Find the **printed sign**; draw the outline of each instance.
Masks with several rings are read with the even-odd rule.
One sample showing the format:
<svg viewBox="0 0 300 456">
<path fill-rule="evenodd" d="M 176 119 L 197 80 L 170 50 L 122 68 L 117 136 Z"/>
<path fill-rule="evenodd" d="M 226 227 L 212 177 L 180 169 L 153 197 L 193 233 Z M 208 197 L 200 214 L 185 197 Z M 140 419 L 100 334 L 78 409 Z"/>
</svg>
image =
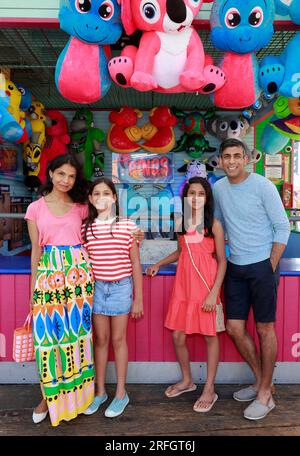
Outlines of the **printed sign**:
<svg viewBox="0 0 300 456">
<path fill-rule="evenodd" d="M 173 156 L 172 152 L 167 155 L 143 153 L 127 154 L 112 153 L 112 177 L 114 183 L 135 183 L 139 182 L 148 183 L 168 183 L 173 182 L 174 176 L 173 178 L 174 167 Z"/>
</svg>

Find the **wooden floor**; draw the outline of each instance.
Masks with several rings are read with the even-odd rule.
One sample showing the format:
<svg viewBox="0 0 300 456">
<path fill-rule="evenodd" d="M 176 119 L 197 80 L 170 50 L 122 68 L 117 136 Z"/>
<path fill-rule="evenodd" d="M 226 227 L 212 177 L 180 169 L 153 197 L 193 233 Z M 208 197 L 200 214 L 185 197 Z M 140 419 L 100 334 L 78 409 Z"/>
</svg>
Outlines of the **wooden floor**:
<svg viewBox="0 0 300 456">
<path fill-rule="evenodd" d="M 275 399 L 276 407 L 265 419 L 255 422 L 244 419 L 242 413 L 248 403 L 238 403 L 232 399 L 232 393 L 240 386 L 232 385 L 217 385 L 218 400 L 211 412 L 202 415 L 193 412 L 192 406 L 201 390 L 201 384 L 195 392 L 188 393 L 173 399 L 169 399 L 164 396 L 165 385 L 135 385 L 131 384 L 126 387 L 131 400 L 122 416 L 114 419 L 104 418 L 105 405 L 96 414 L 89 416 L 82 415 L 69 422 L 64 422 L 54 429 L 50 424 L 49 418 L 37 425 L 33 424 L 31 416 L 33 406 L 37 404 L 40 398 L 38 385 L 0 385 L 0 436 L 26 436 L 30 435 L 63 436 L 197 436 L 227 435 L 234 436 L 300 436 L 300 385 L 277 385 Z M 107 391 L 111 401 L 114 393 L 114 385 L 107 385 Z"/>
</svg>

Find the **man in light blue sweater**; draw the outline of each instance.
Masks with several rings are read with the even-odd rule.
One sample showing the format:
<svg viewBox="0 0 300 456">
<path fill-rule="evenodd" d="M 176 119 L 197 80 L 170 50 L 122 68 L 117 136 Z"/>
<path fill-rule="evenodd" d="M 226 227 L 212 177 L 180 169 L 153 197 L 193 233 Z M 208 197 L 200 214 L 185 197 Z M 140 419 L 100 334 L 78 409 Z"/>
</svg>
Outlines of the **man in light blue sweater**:
<svg viewBox="0 0 300 456">
<path fill-rule="evenodd" d="M 233 340 L 237 348 L 254 373 L 256 379 L 255 384 L 234 393 L 233 398 L 242 402 L 253 401 L 244 412 L 244 417 L 253 420 L 264 418 L 275 406 L 272 394 L 272 379 L 277 353 L 277 342 L 274 327 L 276 316 L 277 288 L 279 281 L 279 272 L 278 265 L 289 238 L 290 226 L 279 194 L 274 184 L 264 177 L 254 173 L 248 173 L 246 167 L 248 160 L 244 143 L 235 139 L 230 139 L 223 142 L 220 147 L 220 156 L 221 164 L 227 176 L 214 185 L 215 217 L 221 221 L 227 233 L 230 253 L 224 285 L 227 320 L 227 331 Z M 253 339 L 247 331 L 246 327 L 250 306 L 252 306 L 260 343 L 260 358 L 258 354 Z"/>
</svg>

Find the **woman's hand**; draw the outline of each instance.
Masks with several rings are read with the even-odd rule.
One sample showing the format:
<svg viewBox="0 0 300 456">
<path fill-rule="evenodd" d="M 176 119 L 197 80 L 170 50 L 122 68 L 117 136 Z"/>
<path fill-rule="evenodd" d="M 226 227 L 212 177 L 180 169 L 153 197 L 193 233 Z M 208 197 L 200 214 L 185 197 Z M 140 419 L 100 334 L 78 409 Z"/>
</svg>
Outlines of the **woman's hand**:
<svg viewBox="0 0 300 456">
<path fill-rule="evenodd" d="M 146 275 L 153 277 L 154 276 L 157 274 L 160 268 L 161 267 L 157 264 L 155 264 L 153 265 L 148 267 L 145 271 Z"/>
<path fill-rule="evenodd" d="M 212 312 L 216 309 L 217 299 L 217 295 L 214 293 L 210 292 L 206 299 L 204 301 L 202 308 L 204 312 Z"/>
<path fill-rule="evenodd" d="M 137 241 L 141 241 L 140 242 L 144 240 L 144 233 L 141 229 L 137 229 L 139 230 L 132 232 L 132 234 L 133 238 Z"/>
<path fill-rule="evenodd" d="M 131 316 L 133 319 L 137 319 L 143 316 L 144 314 L 143 307 L 143 303 L 142 299 L 134 299 L 131 311 Z"/>
</svg>

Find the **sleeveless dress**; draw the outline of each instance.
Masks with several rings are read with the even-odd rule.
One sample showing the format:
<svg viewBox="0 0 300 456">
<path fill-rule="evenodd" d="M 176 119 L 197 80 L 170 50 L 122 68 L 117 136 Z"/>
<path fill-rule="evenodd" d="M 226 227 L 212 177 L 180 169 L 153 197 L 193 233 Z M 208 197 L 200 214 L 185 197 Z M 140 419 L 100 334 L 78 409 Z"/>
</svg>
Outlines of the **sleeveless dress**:
<svg viewBox="0 0 300 456">
<path fill-rule="evenodd" d="M 175 280 L 170 302 L 165 322 L 165 326 L 169 329 L 182 331 L 186 334 L 199 334 L 209 336 L 216 336 L 216 312 L 206 312 L 202 310 L 203 303 L 209 292 L 202 280 L 196 271 L 191 261 L 187 247 L 185 243 L 184 236 L 179 236 L 179 242 L 182 250 L 179 258 Z M 211 289 L 213 286 L 216 278 L 218 266 L 217 262 L 213 255 L 215 251 L 215 243 L 213 238 L 205 237 L 195 230 L 193 231 L 188 231 L 185 236 L 190 248 L 191 253 L 195 264 Z M 218 296 L 217 304 L 220 302 L 220 297 Z"/>
</svg>

